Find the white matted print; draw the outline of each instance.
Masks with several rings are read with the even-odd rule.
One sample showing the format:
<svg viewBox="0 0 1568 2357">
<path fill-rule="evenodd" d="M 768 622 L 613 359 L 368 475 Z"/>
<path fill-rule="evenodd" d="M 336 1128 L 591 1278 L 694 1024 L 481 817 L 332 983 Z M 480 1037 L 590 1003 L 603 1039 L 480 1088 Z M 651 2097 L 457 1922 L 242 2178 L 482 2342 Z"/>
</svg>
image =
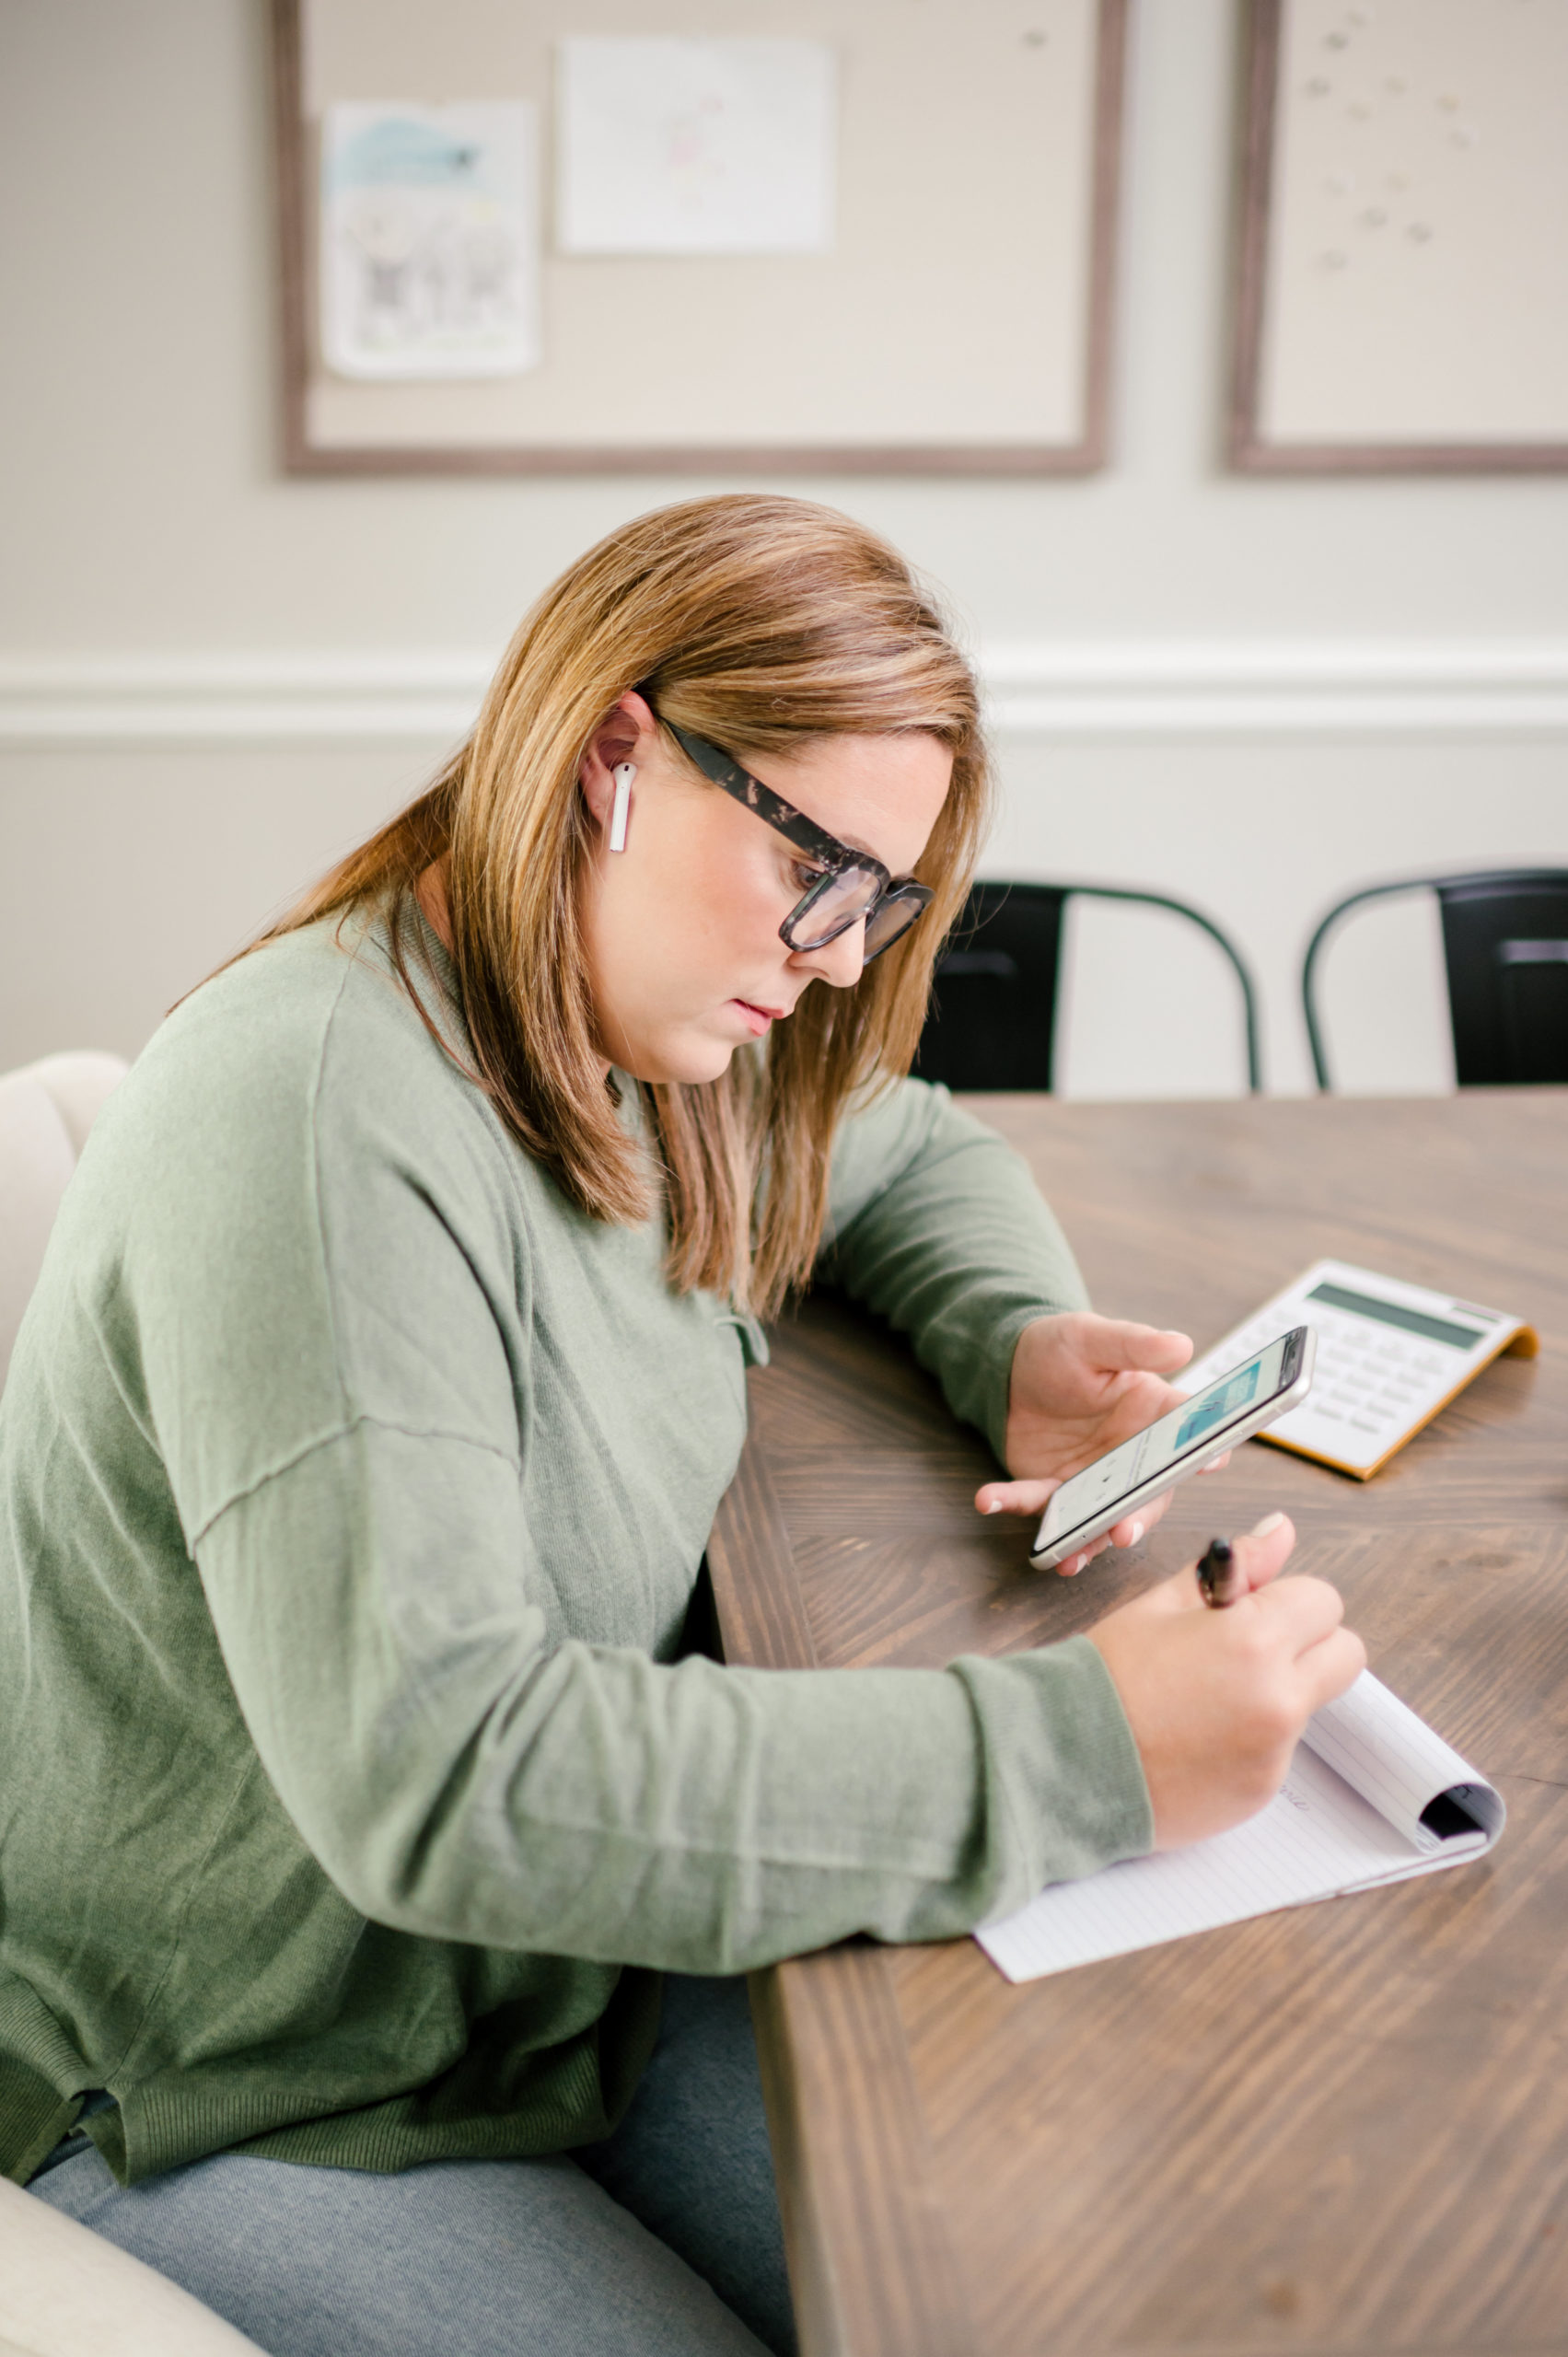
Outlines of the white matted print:
<svg viewBox="0 0 1568 2357">
<path fill-rule="evenodd" d="M 558 45 L 557 245 L 567 255 L 768 255 L 827 253 L 834 243 L 836 85 L 834 54 L 825 42 L 783 38 L 595 38 L 566 39 Z"/>
<path fill-rule="evenodd" d="M 326 366 L 342 377 L 384 380 L 462 379 L 517 375 L 540 362 L 537 109 L 528 102 L 458 103 L 438 107 L 344 101 L 324 110 L 320 222 L 321 346 Z"/>
<path fill-rule="evenodd" d="M 1251 187 L 1245 233 L 1255 285 L 1239 308 L 1252 339 L 1240 455 L 1253 466 L 1377 464 L 1568 463 L 1568 0 L 1254 0 Z"/>
</svg>

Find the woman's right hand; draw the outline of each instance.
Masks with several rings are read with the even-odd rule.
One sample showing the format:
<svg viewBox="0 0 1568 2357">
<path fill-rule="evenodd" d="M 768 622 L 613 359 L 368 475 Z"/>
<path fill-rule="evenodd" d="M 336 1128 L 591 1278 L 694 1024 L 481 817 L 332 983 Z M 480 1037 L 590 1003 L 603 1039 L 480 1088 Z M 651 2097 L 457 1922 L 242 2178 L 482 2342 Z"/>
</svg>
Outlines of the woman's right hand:
<svg viewBox="0 0 1568 2357">
<path fill-rule="evenodd" d="M 1154 1813 L 1156 1848 L 1171 1849 L 1211 1836 L 1256 1814 L 1281 1787 L 1297 1739 L 1313 1712 L 1345 1690 L 1365 1665 L 1365 1646 L 1342 1623 L 1343 1601 L 1331 1585 L 1310 1577 L 1276 1578 L 1295 1543 L 1294 1528 L 1284 1515 L 1272 1515 L 1235 1543 L 1235 1561 L 1249 1589 L 1234 1604 L 1217 1610 L 1203 1602 L 1193 1565 L 1113 1611 L 1088 1631 L 1115 1683 L 1141 1756 Z"/>
</svg>

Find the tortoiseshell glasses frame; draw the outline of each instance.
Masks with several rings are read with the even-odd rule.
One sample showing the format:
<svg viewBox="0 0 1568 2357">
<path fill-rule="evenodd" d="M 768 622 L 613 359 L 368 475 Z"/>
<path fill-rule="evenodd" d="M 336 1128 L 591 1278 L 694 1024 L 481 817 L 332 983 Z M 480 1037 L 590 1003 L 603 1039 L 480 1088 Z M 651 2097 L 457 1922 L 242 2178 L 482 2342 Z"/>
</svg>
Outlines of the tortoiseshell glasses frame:
<svg viewBox="0 0 1568 2357">
<path fill-rule="evenodd" d="M 710 741 L 665 719 L 660 720 L 703 777 L 743 804 L 822 870 L 781 923 L 779 935 L 794 952 L 821 948 L 864 920 L 865 926 L 865 960 L 867 964 L 904 934 L 933 900 L 934 891 L 912 878 L 897 878 L 870 853 L 848 846 L 818 825 Z M 645 687 L 638 691 L 654 709 Z"/>
</svg>

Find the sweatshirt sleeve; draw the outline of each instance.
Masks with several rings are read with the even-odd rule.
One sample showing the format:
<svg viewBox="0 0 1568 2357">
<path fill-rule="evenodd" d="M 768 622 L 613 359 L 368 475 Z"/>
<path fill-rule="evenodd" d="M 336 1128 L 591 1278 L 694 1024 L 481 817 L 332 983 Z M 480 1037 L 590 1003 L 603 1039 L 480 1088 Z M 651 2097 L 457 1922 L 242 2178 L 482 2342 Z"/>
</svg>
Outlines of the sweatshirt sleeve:
<svg viewBox="0 0 1568 2357">
<path fill-rule="evenodd" d="M 1022 1328 L 1037 1317 L 1087 1306 L 1087 1295 L 1066 1239 L 1022 1158 L 936 1086 L 905 1079 L 846 1119 L 835 1142 L 830 1213 L 820 1272 L 910 1337 L 920 1363 L 937 1376 L 953 1412 L 981 1429 L 1001 1458 L 1012 1355 Z"/>
<path fill-rule="evenodd" d="M 311 1852 L 362 1915 L 424 1936 L 701 1973 L 734 1973 L 865 1931 L 889 1941 L 944 1938 L 1018 1907 L 1048 1882 L 1084 1875 L 1151 1846 L 1153 1827 L 1141 1764 L 1109 1673 L 1086 1638 L 1005 1659 L 962 1658 L 944 1670 L 753 1672 L 695 1658 L 663 1666 L 636 1650 L 546 1642 L 541 1614 L 528 1602 L 531 1538 L 520 1521 L 515 1469 L 491 1450 L 363 1421 L 233 1503 L 201 1537 L 197 1561 L 236 1694 L 266 1773 Z"/>
</svg>

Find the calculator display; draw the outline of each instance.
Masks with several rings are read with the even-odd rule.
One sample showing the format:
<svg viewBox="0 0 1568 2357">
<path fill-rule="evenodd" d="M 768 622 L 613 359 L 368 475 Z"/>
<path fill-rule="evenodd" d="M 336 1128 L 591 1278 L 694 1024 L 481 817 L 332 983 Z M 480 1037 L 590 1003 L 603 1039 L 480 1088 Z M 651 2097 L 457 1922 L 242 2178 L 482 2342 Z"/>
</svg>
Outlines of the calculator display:
<svg viewBox="0 0 1568 2357">
<path fill-rule="evenodd" d="M 1482 1339 L 1481 1329 L 1471 1329 L 1329 1283 L 1321 1283 L 1304 1297 L 1309 1302 L 1315 1301 L 1406 1330 L 1440 1343 L 1467 1351 Z"/>
</svg>

